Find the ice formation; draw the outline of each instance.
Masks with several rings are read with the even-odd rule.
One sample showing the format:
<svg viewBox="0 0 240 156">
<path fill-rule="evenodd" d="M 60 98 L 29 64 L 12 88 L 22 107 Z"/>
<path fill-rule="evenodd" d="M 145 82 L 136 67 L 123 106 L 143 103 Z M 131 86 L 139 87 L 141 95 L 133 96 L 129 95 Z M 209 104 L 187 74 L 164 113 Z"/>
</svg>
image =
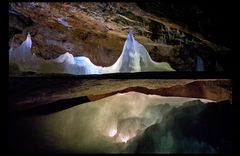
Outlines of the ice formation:
<svg viewBox="0 0 240 156">
<path fill-rule="evenodd" d="M 198 56 L 197 57 L 197 63 L 196 70 L 199 71 L 204 71 L 204 63 L 202 58 Z"/>
<path fill-rule="evenodd" d="M 155 95 L 148 95 L 136 92 L 130 92 L 126 93 L 121 93 L 96 101 L 75 106 L 68 109 L 46 115 L 38 116 L 34 116 L 26 118 L 21 121 L 21 128 L 31 132 L 33 138 L 27 140 L 26 145 L 27 150 L 31 150 L 28 147 L 31 142 L 37 143 L 43 152 L 46 149 L 51 149 L 51 151 L 60 152 L 64 151 L 80 153 L 78 152 L 104 153 L 135 152 L 137 147 L 134 145 L 142 134 L 150 127 L 154 125 L 161 125 L 163 116 L 172 109 L 175 109 L 187 103 L 191 102 L 192 105 L 197 102 L 202 105 L 205 103 L 214 101 L 203 99 L 179 97 L 167 97 Z M 158 142 L 163 141 L 166 146 L 170 146 L 174 140 L 170 137 L 171 143 L 168 143 L 169 139 L 168 134 L 165 134 L 167 138 L 155 136 L 157 140 L 151 148 L 158 148 Z M 169 147 L 168 152 L 172 152 L 174 147 Z M 18 138 L 14 138 L 14 144 L 17 140 L 21 141 L 22 139 Z M 199 110 L 195 109 L 195 115 Z M 19 137 L 25 137 L 21 135 Z"/>
<path fill-rule="evenodd" d="M 17 65 L 20 70 L 25 72 L 30 71 L 40 73 L 65 73 L 78 75 L 91 74 L 117 73 L 120 72 L 136 72 L 159 71 L 175 71 L 168 63 L 164 62 L 159 63 L 152 60 L 150 56 L 144 46 L 136 41 L 133 36 L 133 35 L 130 31 L 127 38 L 125 43 L 121 54 L 117 61 L 111 66 L 107 67 L 97 66 L 92 63 L 88 58 L 83 56 L 79 57 L 74 57 L 71 53 L 67 52 L 61 55 L 55 59 L 49 60 L 45 60 L 31 53 L 31 49 L 32 43 L 31 39 L 30 34 L 27 35 L 27 39 L 16 49 L 11 48 L 9 51 L 9 62 Z"/>
</svg>

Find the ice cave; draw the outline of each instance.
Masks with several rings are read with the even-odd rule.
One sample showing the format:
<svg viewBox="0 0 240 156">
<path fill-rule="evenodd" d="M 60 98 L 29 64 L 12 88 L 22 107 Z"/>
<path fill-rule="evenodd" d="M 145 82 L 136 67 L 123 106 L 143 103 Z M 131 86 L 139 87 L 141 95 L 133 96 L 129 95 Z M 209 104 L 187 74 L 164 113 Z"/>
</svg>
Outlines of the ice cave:
<svg viewBox="0 0 240 156">
<path fill-rule="evenodd" d="M 233 50 L 231 12 L 226 10 L 230 5 L 220 2 L 216 3 L 191 1 L 176 2 L 159 0 L 158 2 L 84 2 L 8 2 L 8 21 L 4 22 L 9 24 L 8 35 L 8 55 L 9 67 L 7 114 L 7 153 L 11 154 L 66 153 L 82 154 L 87 153 L 107 154 L 138 153 L 163 154 L 199 154 L 203 153 L 228 154 L 233 153 L 233 127 L 234 123 L 233 112 L 232 74 Z"/>
<path fill-rule="evenodd" d="M 71 54 L 67 52 L 61 55 L 55 59 L 50 60 L 46 60 L 31 53 L 32 42 L 30 34 L 28 34 L 26 39 L 18 48 L 14 49 L 11 47 L 9 51 L 9 60 L 10 64 L 15 64 L 20 71 L 24 71 L 26 72 L 30 71 L 40 73 L 65 73 L 77 75 L 96 74 L 116 73 L 129 72 L 137 72 L 160 71 L 175 71 L 168 63 L 164 62 L 156 62 L 152 60 L 144 46 L 135 40 L 132 33 L 129 31 L 127 39 L 124 44 L 124 46 L 121 54 L 117 61 L 111 66 L 107 67 L 97 66 L 93 64 L 89 58 L 83 56 L 75 57 Z"/>
<path fill-rule="evenodd" d="M 27 149 L 29 144 L 33 142 L 41 146 L 44 151 L 53 152 L 88 153 L 133 153 L 138 152 L 169 153 L 176 153 L 180 152 L 191 153 L 191 151 L 200 152 L 206 152 L 215 153 L 216 149 L 202 140 L 196 138 L 186 137 L 184 140 L 182 134 L 176 135 L 170 127 L 174 124 L 174 119 L 170 119 L 179 113 L 175 110 L 195 109 L 195 112 L 190 113 L 189 116 L 192 116 L 192 120 L 197 120 L 196 116 L 202 112 L 205 108 L 207 103 L 213 103 L 214 101 L 205 99 L 177 97 L 170 97 L 154 95 L 148 95 L 136 92 L 129 92 L 127 93 L 121 93 L 99 100 L 72 107 L 62 111 L 40 116 L 32 116 L 25 118 L 20 118 L 15 120 L 21 121 L 17 126 L 22 129 L 26 129 L 26 134 L 29 130 L 33 135 L 20 145 L 16 141 L 15 144 L 19 149 L 29 151 L 40 150 L 35 148 L 40 147 L 33 145 L 32 149 Z M 16 132 L 14 141 L 18 140 L 22 140 L 22 135 L 18 136 Z M 150 143 L 152 145 L 146 150 L 141 146 L 145 146 Z M 141 141 L 145 139 L 151 139 L 142 144 Z M 181 144 L 185 144 L 189 148 L 185 148 Z M 31 127 L 31 129 L 27 129 L 27 127 Z M 147 133 L 153 131 L 149 134 Z"/>
<path fill-rule="evenodd" d="M 229 100 L 231 97 L 231 90 L 229 90 L 230 80 L 171 80 L 147 79 L 143 80 L 139 79 L 134 80 L 90 80 L 72 79 L 68 81 L 64 79 L 56 79 L 52 78 L 42 80 L 42 78 L 34 79 L 21 78 L 10 80 L 9 111 L 10 111 L 8 129 L 9 145 L 13 152 L 20 153 L 128 153 L 229 153 L 232 151 L 231 114 L 232 105 Z"/>
</svg>

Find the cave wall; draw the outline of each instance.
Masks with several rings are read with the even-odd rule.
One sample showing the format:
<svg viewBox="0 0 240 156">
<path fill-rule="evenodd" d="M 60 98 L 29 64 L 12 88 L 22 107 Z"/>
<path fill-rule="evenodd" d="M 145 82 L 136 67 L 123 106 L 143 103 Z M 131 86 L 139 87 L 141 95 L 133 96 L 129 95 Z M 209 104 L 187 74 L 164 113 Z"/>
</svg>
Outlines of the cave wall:
<svg viewBox="0 0 240 156">
<path fill-rule="evenodd" d="M 9 44 L 10 46 L 14 37 L 13 47 L 17 47 L 25 39 L 28 32 L 30 32 L 33 40 L 32 52 L 46 59 L 52 59 L 67 51 L 71 53 L 75 56 L 84 56 L 89 57 L 92 62 L 97 65 L 106 66 L 112 65 L 121 54 L 123 45 L 129 31 L 133 32 L 136 40 L 145 46 L 153 60 L 161 62 L 162 61 L 169 62 L 174 69 L 182 71 L 192 71 L 196 70 L 196 57 L 200 56 L 204 61 L 205 70 L 225 70 L 229 69 L 226 62 L 226 58 L 230 58 L 231 48 L 224 44 L 216 44 L 214 40 L 210 37 L 201 31 L 189 25 L 190 21 L 185 20 L 181 21 L 179 16 L 172 16 L 179 13 L 179 7 L 174 4 L 172 10 L 166 6 L 173 4 L 151 3 L 98 3 L 75 2 L 73 3 L 60 3 L 52 2 L 48 3 L 26 2 L 24 3 L 9 3 Z M 195 16 L 194 12 L 199 11 L 193 7 L 192 12 Z M 156 10 L 160 10 L 160 13 L 156 12 Z"/>
</svg>

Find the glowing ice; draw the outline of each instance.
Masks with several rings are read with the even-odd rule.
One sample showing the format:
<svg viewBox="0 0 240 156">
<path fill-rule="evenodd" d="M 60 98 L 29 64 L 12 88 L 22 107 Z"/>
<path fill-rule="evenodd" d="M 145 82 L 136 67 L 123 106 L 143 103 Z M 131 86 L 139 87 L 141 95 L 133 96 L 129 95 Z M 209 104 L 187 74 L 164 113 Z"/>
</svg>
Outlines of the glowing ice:
<svg viewBox="0 0 240 156">
<path fill-rule="evenodd" d="M 119 136 L 121 140 L 121 142 L 122 142 L 126 143 L 129 139 L 129 136 L 121 134 L 119 134 Z"/>
<path fill-rule="evenodd" d="M 104 73 L 123 72 L 132 72 L 151 71 L 174 71 L 174 69 L 172 69 L 168 63 L 164 62 L 159 63 L 152 60 L 144 46 L 139 43 L 134 39 L 133 35 L 130 31 L 127 38 L 125 42 L 122 53 L 118 59 L 112 66 L 108 67 L 104 67 L 100 69 L 100 73 Z"/>
<path fill-rule="evenodd" d="M 117 134 L 117 130 L 112 128 L 110 129 L 109 129 L 108 133 L 110 137 L 112 137 L 116 135 Z"/>
<path fill-rule="evenodd" d="M 164 109 L 156 109 L 156 106 L 162 105 L 163 107 L 167 103 L 174 107 L 180 106 L 184 103 L 199 99 L 195 98 L 173 97 L 166 97 L 155 95 L 148 95 L 136 92 L 130 92 L 122 94 L 117 94 L 97 101 L 75 106 L 61 111 L 42 116 L 34 116 L 22 119 L 24 120 L 19 122 L 27 127 L 32 127 L 32 129 L 27 129 L 32 133 L 37 134 L 33 136 L 35 142 L 41 145 L 42 150 L 43 149 L 50 146 L 52 151 L 73 151 L 77 153 L 80 152 L 92 152 L 117 153 L 130 150 L 135 151 L 135 147 L 128 149 L 126 147 L 134 142 L 135 139 L 145 131 L 149 127 L 155 124 L 161 124 L 161 121 L 155 119 L 161 117 L 164 112 Z M 149 120 L 149 122 L 144 122 L 145 118 Z M 139 121 L 139 125 L 135 123 Z M 208 100 L 207 100 L 207 102 L 213 102 Z"/>
<path fill-rule="evenodd" d="M 92 63 L 87 57 L 75 57 L 71 54 L 67 52 L 59 56 L 58 58 L 50 60 L 45 60 L 31 53 L 31 49 L 32 43 L 30 35 L 28 34 L 27 38 L 21 45 L 21 46 L 14 50 L 12 47 L 9 51 L 9 62 L 17 64 L 20 67 L 21 71 L 31 71 L 39 73 L 66 73 L 78 75 L 89 74 L 102 74 L 106 73 L 129 72 L 135 72 L 158 71 L 175 71 L 168 63 L 164 62 L 159 63 L 152 60 L 150 56 L 144 46 L 137 42 L 134 38 L 132 33 L 130 32 L 125 43 L 121 54 L 117 61 L 111 66 L 107 67 L 97 66 Z"/>
</svg>

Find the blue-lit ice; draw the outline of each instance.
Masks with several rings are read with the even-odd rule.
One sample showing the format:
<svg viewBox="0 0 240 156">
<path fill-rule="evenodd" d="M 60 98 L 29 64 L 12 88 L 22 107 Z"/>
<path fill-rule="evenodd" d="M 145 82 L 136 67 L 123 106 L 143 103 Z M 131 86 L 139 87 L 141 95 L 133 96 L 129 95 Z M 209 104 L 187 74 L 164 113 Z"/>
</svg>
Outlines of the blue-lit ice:
<svg viewBox="0 0 240 156">
<path fill-rule="evenodd" d="M 117 61 L 111 66 L 107 67 L 97 66 L 92 63 L 88 58 L 83 56 L 75 57 L 71 54 L 67 52 L 61 55 L 55 59 L 49 60 L 45 60 L 42 58 L 38 57 L 33 53 L 32 55 L 31 50 L 32 42 L 29 34 L 27 35 L 27 39 L 16 49 L 11 48 L 9 51 L 9 62 L 12 63 L 17 64 L 21 71 L 30 71 L 40 73 L 65 73 L 77 75 L 94 74 L 116 73 L 121 72 L 136 72 L 159 71 L 175 71 L 168 63 L 164 62 L 157 62 L 153 61 L 144 46 L 135 40 L 132 33 L 130 32 L 125 43 L 121 54 Z"/>
<path fill-rule="evenodd" d="M 197 63 L 196 70 L 199 71 L 204 71 L 204 63 L 202 58 L 198 56 L 197 57 Z"/>
</svg>

